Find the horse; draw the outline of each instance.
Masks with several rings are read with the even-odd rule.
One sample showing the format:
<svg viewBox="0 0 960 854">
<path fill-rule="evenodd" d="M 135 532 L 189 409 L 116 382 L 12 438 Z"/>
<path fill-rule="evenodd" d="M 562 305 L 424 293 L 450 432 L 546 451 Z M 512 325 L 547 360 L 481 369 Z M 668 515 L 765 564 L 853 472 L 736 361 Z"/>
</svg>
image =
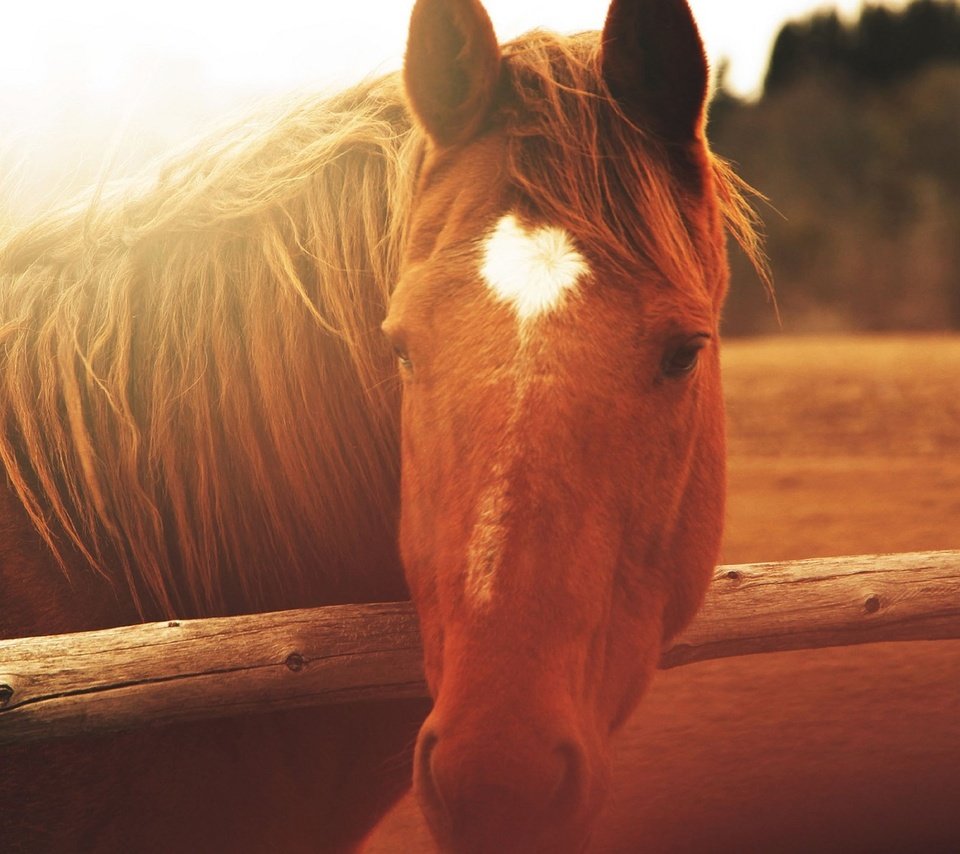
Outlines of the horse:
<svg viewBox="0 0 960 854">
<path fill-rule="evenodd" d="M 3 749 L 0 785 L 0 836 L 6 851 L 355 851 L 372 825 L 412 783 L 438 844 L 445 852 L 583 850 L 608 788 L 610 739 L 645 692 L 664 643 L 684 627 L 698 609 L 718 554 L 724 508 L 724 428 L 718 326 L 729 277 L 725 241 L 729 233 L 760 263 L 755 224 L 743 184 L 705 142 L 708 64 L 686 0 L 612 0 L 602 32 L 566 37 L 536 31 L 500 47 L 480 0 L 417 0 L 402 71 L 232 127 L 134 185 L 107 186 L 6 236 L 0 248 L 0 454 L 6 477 L 0 496 L 0 637 L 26 637 L 140 622 L 413 597 L 421 623 L 426 678 L 432 701 L 394 701 L 272 713 Z"/>
</svg>

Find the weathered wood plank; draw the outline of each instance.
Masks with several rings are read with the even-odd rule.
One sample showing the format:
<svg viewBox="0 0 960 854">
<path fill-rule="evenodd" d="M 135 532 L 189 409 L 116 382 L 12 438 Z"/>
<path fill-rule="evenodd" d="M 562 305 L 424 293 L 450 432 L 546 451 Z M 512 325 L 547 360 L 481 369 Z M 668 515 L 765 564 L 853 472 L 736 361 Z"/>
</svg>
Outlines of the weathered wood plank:
<svg viewBox="0 0 960 854">
<path fill-rule="evenodd" d="M 0 641 L 0 744 L 230 715 L 361 699 L 385 699 L 424 695 L 418 627 L 411 603 L 340 606 L 237 617 L 155 623 L 78 634 Z M 720 657 L 881 641 L 960 638 L 960 551 L 838 558 L 719 567 L 703 609 L 694 624 L 663 653 L 662 668 Z"/>
<path fill-rule="evenodd" d="M 223 618 L 163 622 L 59 636 L 0 641 L 0 744 L 107 729 L 115 729 L 369 698 L 421 696 L 425 693 L 420 660 L 420 637 L 410 602 L 367 605 L 350 605 Z M 3 684 L 9 687 L 4 703 Z"/>
<path fill-rule="evenodd" d="M 703 660 L 766 652 L 775 652 L 886 641 L 935 640 L 960 638 L 960 551 L 947 551 L 843 557 L 719 567 L 704 607 L 692 625 L 665 652 L 660 666 L 666 668 Z"/>
</svg>

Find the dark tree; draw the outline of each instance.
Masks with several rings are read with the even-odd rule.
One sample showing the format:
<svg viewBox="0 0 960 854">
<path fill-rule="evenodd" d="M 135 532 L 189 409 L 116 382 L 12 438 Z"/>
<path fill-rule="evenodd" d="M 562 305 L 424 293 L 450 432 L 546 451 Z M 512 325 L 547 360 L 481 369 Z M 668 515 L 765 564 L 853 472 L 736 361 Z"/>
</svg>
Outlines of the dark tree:
<svg viewBox="0 0 960 854">
<path fill-rule="evenodd" d="M 777 37 L 762 99 L 741 102 L 725 91 L 721 67 L 716 105 L 711 113 L 710 136 L 718 153 L 736 162 L 743 177 L 770 197 L 776 212 L 766 209 L 767 247 L 786 331 L 960 329 L 960 84 L 960 7 L 957 0 L 917 0 L 899 11 L 872 5 L 850 23 L 829 12 L 786 25 Z M 725 317 L 726 333 L 756 334 L 776 330 L 775 317 L 746 263 L 734 256 L 734 281 Z"/>
<path fill-rule="evenodd" d="M 945 61 L 960 61 L 960 6 L 956 0 L 916 0 L 902 10 L 892 10 L 883 6 L 866 6 L 854 23 L 844 24 L 834 11 L 820 12 L 805 20 L 785 24 L 776 38 L 764 84 L 764 95 L 773 95 L 801 79 L 818 75 L 838 82 L 872 88 L 892 84 L 907 79 L 929 65 Z"/>
</svg>

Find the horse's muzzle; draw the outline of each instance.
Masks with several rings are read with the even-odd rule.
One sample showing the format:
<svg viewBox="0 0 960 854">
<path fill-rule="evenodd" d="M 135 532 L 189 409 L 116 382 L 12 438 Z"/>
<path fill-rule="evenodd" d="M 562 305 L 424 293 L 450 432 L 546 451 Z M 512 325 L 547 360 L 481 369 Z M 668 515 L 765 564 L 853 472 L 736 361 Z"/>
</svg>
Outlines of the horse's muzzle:
<svg viewBox="0 0 960 854">
<path fill-rule="evenodd" d="M 459 854 L 485 854 L 489 852 L 575 852 L 583 850 L 589 830 L 590 802 L 595 801 L 587 754 L 580 740 L 548 723 L 524 720 L 520 710 L 515 717 L 490 732 L 479 732 L 476 727 L 453 727 L 434 712 L 425 723 L 418 740 L 415 767 L 415 788 L 423 811 L 442 850 Z"/>
</svg>

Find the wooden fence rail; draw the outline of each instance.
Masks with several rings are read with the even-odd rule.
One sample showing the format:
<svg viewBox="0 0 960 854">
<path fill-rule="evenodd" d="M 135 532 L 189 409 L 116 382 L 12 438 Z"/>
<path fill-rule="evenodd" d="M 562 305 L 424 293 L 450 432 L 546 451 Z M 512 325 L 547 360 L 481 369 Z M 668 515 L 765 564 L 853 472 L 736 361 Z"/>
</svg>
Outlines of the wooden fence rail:
<svg viewBox="0 0 960 854">
<path fill-rule="evenodd" d="M 341 606 L 234 617 L 163 622 L 67 635 L 0 641 L 0 745 L 55 737 L 354 700 L 424 696 L 418 626 L 410 603 Z M 702 613 L 663 654 L 661 666 L 667 668 L 720 657 L 871 642 L 960 638 L 960 551 L 824 559 L 719 567 Z"/>
</svg>

